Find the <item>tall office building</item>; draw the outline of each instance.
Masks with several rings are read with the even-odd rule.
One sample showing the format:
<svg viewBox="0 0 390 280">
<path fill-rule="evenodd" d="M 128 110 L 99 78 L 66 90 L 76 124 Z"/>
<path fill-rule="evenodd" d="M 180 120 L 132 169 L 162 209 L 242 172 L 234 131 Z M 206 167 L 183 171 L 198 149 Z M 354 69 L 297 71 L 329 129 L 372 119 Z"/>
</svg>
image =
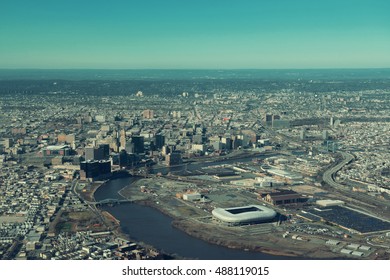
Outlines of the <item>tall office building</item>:
<svg viewBox="0 0 390 280">
<path fill-rule="evenodd" d="M 223 143 L 220 141 L 216 141 L 211 143 L 213 147 L 213 148 L 215 151 L 219 151 L 223 149 Z"/>
<path fill-rule="evenodd" d="M 155 145 L 157 149 L 162 149 L 162 148 L 165 144 L 165 136 L 161 134 L 157 134 L 155 137 Z"/>
<path fill-rule="evenodd" d="M 126 151 L 125 150 L 121 150 L 123 151 L 120 151 L 119 156 L 119 166 L 122 167 L 127 167 L 128 165 L 128 155 Z"/>
<path fill-rule="evenodd" d="M 120 145 L 121 149 L 125 149 L 126 145 L 126 133 L 124 129 L 122 129 L 120 133 Z"/>
<path fill-rule="evenodd" d="M 109 158 L 109 154 L 110 152 L 109 148 L 109 144 L 101 144 L 97 147 L 92 146 L 90 147 L 86 147 L 85 150 L 85 159 L 86 161 L 91 160 L 105 160 Z"/>
<path fill-rule="evenodd" d="M 87 161 L 94 160 L 95 158 L 95 147 L 85 147 L 85 160 Z"/>
<path fill-rule="evenodd" d="M 131 154 L 135 153 L 134 147 L 134 143 L 130 142 L 126 142 L 126 145 L 124 149 L 127 153 Z"/>
<path fill-rule="evenodd" d="M 134 147 L 134 153 L 137 154 L 144 153 L 144 137 L 142 136 L 135 135 L 131 137 L 131 142 L 133 143 Z"/>
<path fill-rule="evenodd" d="M 109 144 L 99 144 L 99 150 L 102 152 L 100 152 L 102 155 L 102 159 L 109 159 L 110 153 L 110 148 Z"/>
<path fill-rule="evenodd" d="M 226 150 L 231 150 L 233 147 L 233 140 L 229 137 L 222 137 L 221 140 L 222 144 L 224 144 Z"/>
<path fill-rule="evenodd" d="M 116 140 L 118 139 L 112 139 L 112 141 L 110 143 L 110 148 L 115 152 L 119 152 L 120 145 L 118 141 Z"/>
<path fill-rule="evenodd" d="M 107 160 L 105 161 L 101 160 L 103 161 L 85 161 L 80 163 L 80 179 L 83 180 L 91 179 L 92 180 L 96 180 L 108 178 L 111 176 L 111 161 Z"/>
<path fill-rule="evenodd" d="M 171 151 L 168 145 L 164 145 L 161 150 L 161 152 L 163 156 L 168 155 Z"/>
<path fill-rule="evenodd" d="M 166 155 L 165 163 L 169 166 L 181 164 L 182 162 L 182 156 L 180 152 L 177 152 L 175 151 Z"/>
</svg>

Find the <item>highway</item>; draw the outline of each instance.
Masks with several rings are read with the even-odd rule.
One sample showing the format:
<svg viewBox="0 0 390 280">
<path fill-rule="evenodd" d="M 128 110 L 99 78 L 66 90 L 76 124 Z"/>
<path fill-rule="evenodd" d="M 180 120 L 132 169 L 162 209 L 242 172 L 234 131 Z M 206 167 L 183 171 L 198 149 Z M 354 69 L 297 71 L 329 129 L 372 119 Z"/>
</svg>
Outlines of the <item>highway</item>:
<svg viewBox="0 0 390 280">
<path fill-rule="evenodd" d="M 377 199 L 377 198 L 364 193 L 361 193 L 352 191 L 351 187 L 335 182 L 335 175 L 341 168 L 350 163 L 355 159 L 353 155 L 346 152 L 337 152 L 343 156 L 343 160 L 335 165 L 324 172 L 323 176 L 323 180 L 327 186 L 331 187 L 335 192 L 341 195 L 340 199 L 343 199 L 350 202 L 354 199 L 354 204 L 358 203 L 366 209 L 369 207 L 371 213 L 373 212 L 377 215 L 390 220 L 390 215 L 387 210 L 390 206 L 388 202 Z M 286 143 L 293 144 L 300 144 L 284 136 L 277 133 L 270 128 L 263 126 L 264 130 L 274 137 L 278 137 L 278 138 Z M 309 147 L 303 141 L 300 145 L 308 149 Z"/>
<path fill-rule="evenodd" d="M 334 177 L 337 172 L 344 166 L 348 164 L 354 160 L 354 156 L 348 153 L 344 152 L 338 152 L 342 155 L 343 159 L 341 162 L 334 166 L 324 172 L 323 177 L 324 182 L 331 187 L 346 199 L 350 201 L 353 199 L 357 203 L 361 204 L 367 212 L 369 206 L 371 208 L 368 213 L 374 214 L 379 217 L 389 219 L 390 215 L 387 214 L 387 210 L 389 206 L 388 202 L 379 200 L 379 199 L 363 193 L 355 192 L 349 187 L 336 182 L 335 183 Z"/>
<path fill-rule="evenodd" d="M 354 156 L 345 152 L 340 152 L 343 158 L 343 160 L 339 163 L 331 168 L 325 171 L 323 175 L 323 181 L 332 187 L 339 190 L 345 190 L 345 186 L 336 182 L 335 183 L 334 176 L 340 169 L 354 160 Z"/>
</svg>

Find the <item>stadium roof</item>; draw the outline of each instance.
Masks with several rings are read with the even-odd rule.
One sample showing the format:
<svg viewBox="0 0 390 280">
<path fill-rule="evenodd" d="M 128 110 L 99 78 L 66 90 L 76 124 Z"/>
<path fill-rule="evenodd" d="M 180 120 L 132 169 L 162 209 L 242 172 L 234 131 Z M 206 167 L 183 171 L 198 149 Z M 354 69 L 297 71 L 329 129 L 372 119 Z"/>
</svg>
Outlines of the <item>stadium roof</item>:
<svg viewBox="0 0 390 280">
<path fill-rule="evenodd" d="M 276 215 L 276 212 L 274 210 L 264 206 L 256 205 L 248 205 L 248 206 L 228 208 L 217 208 L 212 211 L 213 216 L 219 219 L 224 222 L 231 223 L 244 223 L 265 221 L 273 219 Z"/>
</svg>

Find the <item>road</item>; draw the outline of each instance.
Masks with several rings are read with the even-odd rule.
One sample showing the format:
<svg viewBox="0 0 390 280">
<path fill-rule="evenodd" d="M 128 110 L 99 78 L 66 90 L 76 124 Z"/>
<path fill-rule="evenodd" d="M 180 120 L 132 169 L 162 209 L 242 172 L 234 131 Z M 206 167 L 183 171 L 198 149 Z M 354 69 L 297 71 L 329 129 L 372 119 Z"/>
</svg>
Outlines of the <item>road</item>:
<svg viewBox="0 0 390 280">
<path fill-rule="evenodd" d="M 342 155 L 343 159 L 341 162 L 334 166 L 324 172 L 323 177 L 323 181 L 346 199 L 349 200 L 354 200 L 363 206 L 365 210 L 372 214 L 388 219 L 390 218 L 390 214 L 387 214 L 387 210 L 389 206 L 389 202 L 379 200 L 376 198 L 369 195 L 363 193 L 355 192 L 349 187 L 336 182 L 335 183 L 334 176 L 341 168 L 350 163 L 354 160 L 354 156 L 348 153 L 344 152 L 338 152 Z"/>
<path fill-rule="evenodd" d="M 343 159 L 341 162 L 329 169 L 324 172 L 323 177 L 324 182 L 331 186 L 332 187 L 339 190 L 345 190 L 346 186 L 338 183 L 334 181 L 334 176 L 340 169 L 354 160 L 354 156 L 345 152 L 340 152 L 341 156 L 342 154 Z"/>
<path fill-rule="evenodd" d="M 106 223 L 106 220 L 96 206 L 99 203 L 84 200 L 77 191 L 76 188 L 77 188 L 78 180 L 76 179 L 75 178 L 72 182 L 71 186 L 71 190 L 75 196 L 76 195 L 79 199 L 79 200 L 86 204 L 92 212 L 92 213 L 96 213 L 95 214 L 106 227 L 109 230 L 111 230 L 110 226 Z M 116 237 L 116 233 L 114 230 L 113 233 Z"/>
</svg>

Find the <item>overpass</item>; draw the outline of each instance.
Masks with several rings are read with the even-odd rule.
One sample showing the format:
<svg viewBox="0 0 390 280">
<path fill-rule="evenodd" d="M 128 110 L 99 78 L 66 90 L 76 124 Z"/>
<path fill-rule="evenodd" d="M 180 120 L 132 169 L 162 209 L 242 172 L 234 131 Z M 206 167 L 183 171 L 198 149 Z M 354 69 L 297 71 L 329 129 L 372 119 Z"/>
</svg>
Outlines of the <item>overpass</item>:
<svg viewBox="0 0 390 280">
<path fill-rule="evenodd" d="M 348 153 L 344 152 L 340 152 L 341 156 L 342 154 L 343 159 L 341 162 L 334 166 L 324 172 L 323 177 L 324 182 L 325 182 L 332 187 L 338 189 L 345 189 L 345 186 L 341 184 L 336 182 L 334 179 L 335 174 L 343 167 L 348 164 L 353 160 L 354 160 L 354 156 Z"/>
<path fill-rule="evenodd" d="M 349 199 L 353 199 L 365 204 L 372 208 L 376 208 L 380 207 L 384 211 L 381 216 L 385 216 L 388 220 L 390 217 L 387 215 L 383 215 L 383 213 L 387 213 L 389 206 L 388 202 L 376 198 L 366 194 L 352 191 L 351 187 L 335 182 L 334 177 L 337 172 L 344 166 L 348 164 L 354 160 L 354 156 L 348 153 L 344 152 L 340 152 L 344 159 L 339 163 L 331 168 L 325 171 L 323 175 L 323 181 L 333 188 L 349 198 Z"/>
</svg>

